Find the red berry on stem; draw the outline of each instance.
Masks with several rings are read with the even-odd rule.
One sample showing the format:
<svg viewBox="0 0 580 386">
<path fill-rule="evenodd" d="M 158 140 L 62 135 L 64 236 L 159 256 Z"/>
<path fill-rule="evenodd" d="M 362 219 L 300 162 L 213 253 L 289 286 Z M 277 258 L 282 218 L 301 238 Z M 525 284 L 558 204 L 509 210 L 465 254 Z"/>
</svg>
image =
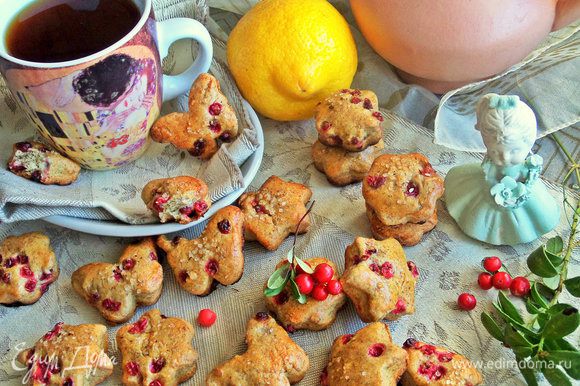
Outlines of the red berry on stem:
<svg viewBox="0 0 580 386">
<path fill-rule="evenodd" d="M 198 316 L 197 321 L 200 326 L 204 327 L 208 327 L 212 326 L 215 322 L 217 317 L 216 313 L 214 312 L 210 309 L 203 309 L 199 312 Z"/>
<path fill-rule="evenodd" d="M 493 278 L 491 274 L 487 272 L 483 272 L 479 274 L 478 279 L 478 283 L 480 288 L 484 290 L 488 290 L 492 288 L 493 284 L 492 283 L 492 278 Z"/>
<path fill-rule="evenodd" d="M 510 286 L 510 290 L 513 296 L 523 297 L 529 293 L 531 287 L 528 279 L 524 277 L 521 276 L 517 276 L 519 277 L 514 278 Z"/>
<path fill-rule="evenodd" d="M 325 301 L 328 296 L 328 292 L 326 288 L 322 285 L 318 285 L 312 290 L 311 295 L 311 297 L 319 301 Z"/>
<path fill-rule="evenodd" d="M 477 303 L 476 298 L 472 294 L 466 293 L 462 293 L 458 298 L 458 304 L 461 309 L 469 311 L 474 309 Z"/>
<path fill-rule="evenodd" d="M 498 272 L 501 268 L 502 267 L 502 263 L 498 256 L 492 256 L 486 258 L 482 261 L 484 269 L 492 273 Z"/>
<path fill-rule="evenodd" d="M 503 290 L 510 288 L 511 282 L 512 284 L 512 279 L 510 275 L 506 272 L 498 272 L 493 275 L 492 281 L 493 285 L 496 289 Z"/>
<path fill-rule="evenodd" d="M 342 291 L 342 284 L 337 280 L 330 280 L 327 284 L 327 291 L 331 294 L 333 295 L 337 295 L 341 293 Z"/>
<path fill-rule="evenodd" d="M 320 263 L 322 264 L 317 265 L 312 276 L 316 280 L 320 283 L 326 283 L 331 280 L 334 274 L 334 270 L 333 269 L 330 265 L 325 263 Z"/>
<path fill-rule="evenodd" d="M 303 294 L 307 295 L 311 293 L 314 287 L 314 281 L 311 276 L 310 274 L 305 273 L 301 273 L 296 276 L 295 281 L 298 287 L 299 291 Z"/>
</svg>

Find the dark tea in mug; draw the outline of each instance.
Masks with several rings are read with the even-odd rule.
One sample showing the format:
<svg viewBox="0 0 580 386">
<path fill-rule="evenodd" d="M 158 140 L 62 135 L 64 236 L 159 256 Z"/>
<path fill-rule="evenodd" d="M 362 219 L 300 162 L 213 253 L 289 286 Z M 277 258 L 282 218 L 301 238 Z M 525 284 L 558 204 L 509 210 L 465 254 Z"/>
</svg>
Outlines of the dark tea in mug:
<svg viewBox="0 0 580 386">
<path fill-rule="evenodd" d="M 24 8 L 10 23 L 6 36 L 6 45 L 8 53 L 12 56 L 24 60 L 35 62 L 49 63 L 69 61 L 85 57 L 98 52 L 114 44 L 130 32 L 137 24 L 141 16 L 138 7 L 130 0 L 39 0 Z"/>
</svg>

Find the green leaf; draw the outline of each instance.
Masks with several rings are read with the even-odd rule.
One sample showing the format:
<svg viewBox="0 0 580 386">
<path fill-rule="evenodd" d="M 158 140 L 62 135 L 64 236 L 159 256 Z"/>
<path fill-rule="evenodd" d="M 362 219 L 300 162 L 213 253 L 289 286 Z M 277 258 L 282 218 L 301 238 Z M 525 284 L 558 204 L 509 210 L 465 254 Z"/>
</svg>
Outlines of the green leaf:
<svg viewBox="0 0 580 386">
<path fill-rule="evenodd" d="M 547 322 L 542 332 L 542 336 L 547 339 L 555 339 L 564 337 L 574 332 L 580 323 L 580 315 L 575 307 L 567 307 L 556 314 L 549 320 Z"/>
<path fill-rule="evenodd" d="M 530 298 L 526 299 L 526 310 L 531 314 L 538 314 L 541 312 L 541 308 L 538 307 Z"/>
<path fill-rule="evenodd" d="M 296 258 L 296 262 L 304 272 L 311 274 L 315 271 L 306 263 L 301 259 L 300 258 Z"/>
<path fill-rule="evenodd" d="M 286 257 L 287 261 L 291 264 L 293 264 L 294 256 L 294 247 L 292 247 L 288 252 Z"/>
<path fill-rule="evenodd" d="M 576 276 L 578 277 L 571 278 L 564 281 L 565 288 L 567 289 L 569 293 L 576 297 L 580 297 L 580 276 Z"/>
<path fill-rule="evenodd" d="M 540 335 L 526 327 L 522 324 L 515 320 L 503 311 L 500 305 L 499 305 L 494 302 L 493 305 L 505 321 L 510 324 L 517 330 L 524 333 L 525 334 L 534 338 L 534 339 L 539 338 Z"/>
<path fill-rule="evenodd" d="M 290 270 L 290 264 L 284 264 L 279 268 L 275 271 L 272 274 L 269 278 L 266 286 L 270 289 L 276 289 L 284 286 L 288 278 L 288 274 Z"/>
<path fill-rule="evenodd" d="M 532 347 L 515 346 L 511 347 L 510 345 L 512 351 L 516 354 L 517 357 L 522 358 L 527 358 L 532 356 L 533 352 L 533 351 Z"/>
<path fill-rule="evenodd" d="M 264 296 L 269 297 L 275 296 L 279 294 L 284 290 L 285 286 L 282 286 L 276 289 L 272 289 L 266 288 L 264 291 Z"/>
<path fill-rule="evenodd" d="M 301 304 L 305 304 L 307 300 L 307 299 L 305 295 L 301 293 L 297 285 L 293 279 L 290 280 L 290 285 L 294 298 Z"/>
<path fill-rule="evenodd" d="M 525 367 L 520 367 L 520 371 L 522 374 L 528 386 L 538 386 L 537 380 L 534 372 L 532 369 Z"/>
<path fill-rule="evenodd" d="M 548 309 L 548 313 L 551 315 L 555 315 L 559 313 L 568 308 L 572 307 L 571 305 L 564 303 L 557 303 Z"/>
<path fill-rule="evenodd" d="M 560 280 L 560 276 L 558 275 L 555 276 L 550 278 L 543 278 L 542 281 L 544 285 L 553 290 L 555 290 L 558 288 Z"/>
<path fill-rule="evenodd" d="M 554 299 L 555 291 L 549 288 L 539 281 L 537 284 L 537 288 L 540 294 L 550 302 Z"/>
<path fill-rule="evenodd" d="M 515 306 L 507 297 L 503 292 L 504 291 L 499 291 L 498 296 L 499 301 L 502 308 L 508 315 L 518 322 L 523 324 L 524 322 L 516 307 Z"/>
<path fill-rule="evenodd" d="M 560 386 L 565 386 L 572 385 L 569 379 L 563 371 L 557 368 L 554 368 L 550 366 L 547 367 L 543 366 L 541 371 L 551 385 Z"/>
<path fill-rule="evenodd" d="M 490 315 L 485 312 L 482 312 L 481 317 L 481 321 L 483 325 L 486 329 L 490 335 L 501 342 L 505 341 L 504 340 L 503 332 L 496 322 Z"/>
<path fill-rule="evenodd" d="M 549 304 L 544 296 L 542 296 L 538 290 L 536 283 L 534 283 L 531 288 L 531 296 L 534 301 L 542 308 L 546 308 Z"/>
<path fill-rule="evenodd" d="M 527 260 L 527 264 L 530 270 L 535 274 L 541 277 L 552 277 L 558 274 L 558 272 L 552 263 L 548 258 L 544 246 L 541 246 L 530 254 Z"/>
<path fill-rule="evenodd" d="M 564 369 L 569 376 L 575 379 L 580 379 L 580 352 L 574 351 L 557 350 L 555 351 L 550 351 L 545 353 L 548 354 L 542 357 L 547 361 L 559 365 Z"/>
<path fill-rule="evenodd" d="M 531 354 L 531 348 L 532 344 L 520 333 L 513 328 L 511 326 L 507 325 L 504 332 L 505 339 L 504 342 L 512 348 L 521 347 L 526 347 L 530 348 L 530 354 L 523 357 L 526 357 Z"/>
<path fill-rule="evenodd" d="M 562 338 L 552 341 L 559 347 L 560 350 L 573 351 L 577 351 L 579 350 L 566 340 Z"/>
<path fill-rule="evenodd" d="M 561 265 L 563 261 L 563 257 L 559 255 L 555 254 L 552 253 L 546 250 L 545 252 L 548 259 L 555 267 L 557 267 Z"/>
<path fill-rule="evenodd" d="M 562 252 L 564 244 L 562 239 L 560 236 L 556 236 L 556 237 L 549 239 L 546 245 L 546 250 L 554 254 L 559 254 Z"/>
</svg>

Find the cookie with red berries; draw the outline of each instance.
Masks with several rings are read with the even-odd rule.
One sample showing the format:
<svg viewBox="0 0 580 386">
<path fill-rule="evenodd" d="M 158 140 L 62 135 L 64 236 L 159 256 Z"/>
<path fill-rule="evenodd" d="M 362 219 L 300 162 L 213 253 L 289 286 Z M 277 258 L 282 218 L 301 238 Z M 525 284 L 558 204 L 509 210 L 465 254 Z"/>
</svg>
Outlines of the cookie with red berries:
<svg viewBox="0 0 580 386">
<path fill-rule="evenodd" d="M 377 144 L 373 145 L 362 151 L 358 152 L 350 152 L 342 148 L 329 146 L 325 145 L 319 141 L 315 142 L 312 147 L 312 156 L 316 169 L 325 174 L 329 182 L 337 186 L 342 186 L 361 181 L 367 174 L 375 158 L 380 155 L 384 145 L 381 139 Z"/>
<path fill-rule="evenodd" d="M 122 326 L 116 334 L 116 342 L 122 357 L 122 381 L 124 385 L 175 386 L 190 379 L 195 373 L 197 369 L 198 352 L 191 345 L 195 332 L 193 326 L 185 320 L 175 317 L 168 317 L 162 314 L 156 308 L 143 314 L 135 323 Z"/>
<path fill-rule="evenodd" d="M 185 238 L 179 237 L 169 240 L 164 236 L 160 236 L 157 241 L 158 246 L 167 253 L 167 259 L 180 286 L 187 291 L 195 295 L 204 296 L 211 292 L 216 282 L 226 285 L 231 285 L 238 281 L 243 274 L 244 262 L 243 250 L 244 240 L 243 234 L 244 216 L 239 208 L 232 206 L 228 206 L 218 211 L 211 219 L 202 234 L 196 239 L 189 240 Z"/>
<path fill-rule="evenodd" d="M 163 276 L 162 266 L 158 261 L 154 242 L 150 237 L 138 243 L 132 244 L 126 247 L 117 264 L 103 263 L 90 263 L 79 268 L 70 276 L 73 289 L 91 305 L 97 309 L 105 319 L 112 323 L 121 323 L 130 319 L 134 314 L 137 306 L 145 306 L 155 304 L 161 295 Z"/>
<path fill-rule="evenodd" d="M 189 111 L 184 113 L 180 112 L 171 113 L 158 119 L 151 128 L 151 136 L 156 142 L 169 143 L 180 149 L 187 150 L 191 155 L 205 159 L 211 158 L 219 148 L 219 141 L 228 142 L 234 139 L 238 133 L 238 122 L 234 110 L 230 105 L 226 97 L 221 91 L 219 81 L 210 74 L 202 73 L 192 85 L 189 96 Z"/>
<path fill-rule="evenodd" d="M 384 154 L 375 159 L 366 177 L 363 181 L 362 191 L 366 204 L 366 211 L 375 237 L 382 239 L 392 236 L 405 245 L 413 245 L 418 243 L 424 233 L 433 229 L 437 221 L 436 212 L 437 201 L 444 192 L 444 181 L 434 170 L 426 157 L 417 153 L 409 154 Z"/>
<path fill-rule="evenodd" d="M 92 386 L 101 383 L 113 373 L 113 363 L 107 355 L 108 345 L 107 327 L 99 324 L 90 324 L 70 325 L 62 323 L 58 323 L 29 349 L 20 352 L 17 358 L 20 363 L 27 365 L 29 377 L 25 383 L 29 385 Z"/>
<path fill-rule="evenodd" d="M 378 108 L 378 101 L 376 96 L 371 90 L 343 89 L 318 104 L 315 111 L 316 128 L 318 132 L 318 138 L 320 142 L 328 146 L 340 147 L 350 152 L 359 152 L 364 150 L 368 147 L 377 144 L 382 138 L 382 123 L 384 119 Z"/>
<path fill-rule="evenodd" d="M 47 185 L 68 185 L 77 180 L 80 172 L 80 165 L 57 152 L 52 150 L 42 143 L 36 142 L 20 142 L 13 145 L 13 150 L 8 162 L 8 170 L 17 175 L 27 179 Z"/>
<path fill-rule="evenodd" d="M 386 324 L 376 322 L 370 324 L 353 334 L 348 334 L 337 337 L 331 348 L 329 363 L 321 375 L 321 385 L 326 386 L 372 385 L 395 386 L 407 367 L 407 352 L 393 343 L 389 328 Z"/>
<path fill-rule="evenodd" d="M 247 351 L 219 365 L 210 372 L 206 380 L 206 386 L 223 386 L 286 385 L 298 383 L 304 378 L 309 366 L 309 359 L 304 350 L 289 337 L 287 332 L 277 324 L 275 320 L 265 312 L 260 312 L 248 322 L 246 334 Z"/>
<path fill-rule="evenodd" d="M 47 291 L 50 284 L 57 280 L 59 272 L 56 256 L 50 245 L 50 239 L 45 235 L 37 231 L 16 236 L 8 236 L 0 245 L 0 304 L 12 304 L 16 303 L 27 304 L 35 303 Z"/>
<path fill-rule="evenodd" d="M 345 303 L 346 299 L 339 281 L 338 270 L 333 262 L 323 257 L 314 257 L 303 261 L 312 268 L 314 273 L 310 274 L 299 270 L 294 280 L 300 293 L 304 295 L 302 304 L 294 295 L 291 282 L 288 282 L 283 291 L 274 296 L 265 296 L 266 308 L 276 315 L 277 320 L 290 332 L 303 329 L 316 331 L 326 329 L 335 321 L 337 313 Z M 276 270 L 288 262 L 285 260 L 277 265 Z"/>
<path fill-rule="evenodd" d="M 286 181 L 276 176 L 271 176 L 257 191 L 243 194 L 239 200 L 239 205 L 245 215 L 245 240 L 256 240 L 268 250 L 276 250 L 289 235 L 296 233 L 301 234 L 307 232 L 310 226 L 310 221 L 306 206 L 312 195 L 312 191 L 304 185 L 298 183 Z"/>
<path fill-rule="evenodd" d="M 364 322 L 373 322 L 385 319 L 393 320 L 403 315 L 414 313 L 414 294 L 416 281 L 419 274 L 415 264 L 407 260 L 401 244 L 392 238 L 381 241 L 372 239 L 357 237 L 352 244 L 347 247 L 345 254 L 345 271 L 341 279 L 342 286 L 347 297 L 352 301 L 359 316 Z"/>
<path fill-rule="evenodd" d="M 409 356 L 408 367 L 401 380 L 403 386 L 451 385 L 475 386 L 483 383 L 483 378 L 481 374 L 471 362 L 467 358 L 452 351 L 446 348 L 432 345 L 410 338 L 405 341 L 403 347 Z"/>
<path fill-rule="evenodd" d="M 208 187 L 204 181 L 190 176 L 180 176 L 178 177 L 166 178 L 153 180 L 146 184 L 142 192 L 142 199 L 149 209 L 158 216 L 159 220 L 163 223 L 171 221 L 175 221 L 181 224 L 187 224 L 204 216 L 211 205 L 211 201 L 208 195 Z"/>
</svg>

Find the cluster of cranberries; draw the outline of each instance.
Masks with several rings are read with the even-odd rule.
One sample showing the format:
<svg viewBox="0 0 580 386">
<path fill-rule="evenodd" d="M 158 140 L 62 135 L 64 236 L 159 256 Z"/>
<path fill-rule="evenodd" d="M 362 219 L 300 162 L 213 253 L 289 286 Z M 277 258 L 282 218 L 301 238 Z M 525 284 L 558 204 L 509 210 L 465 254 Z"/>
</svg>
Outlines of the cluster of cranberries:
<svg viewBox="0 0 580 386">
<path fill-rule="evenodd" d="M 314 299 L 320 301 L 325 301 L 329 294 L 334 295 L 339 295 L 342 291 L 342 285 L 338 280 L 333 279 L 334 273 L 334 269 L 329 264 L 321 263 L 315 267 L 314 272 L 311 274 L 304 272 L 299 266 L 296 270 L 300 273 L 294 278 L 300 292 L 305 295 L 309 295 Z"/>
<path fill-rule="evenodd" d="M 501 259 L 495 256 L 483 258 L 482 264 L 485 271 L 480 273 L 478 277 L 478 284 L 481 289 L 486 290 L 493 288 L 500 290 L 505 290 L 509 289 L 512 295 L 519 297 L 525 297 L 530 291 L 531 286 L 529 281 L 526 277 L 519 276 L 512 279 L 511 275 L 505 271 L 501 271 L 503 265 Z M 476 304 L 476 300 L 474 296 L 468 293 L 464 293 L 459 296 L 458 301 L 459 307 L 465 310 L 472 310 Z"/>
<path fill-rule="evenodd" d="M 37 287 L 38 280 L 41 281 L 40 289 L 42 293 L 46 292 L 53 276 L 52 271 L 48 272 L 43 272 L 37 280 L 34 273 L 30 268 L 28 255 L 20 254 L 13 257 L 9 257 L 5 259 L 0 255 L 0 282 L 6 284 L 10 284 L 11 280 L 11 273 L 7 270 L 20 264 L 19 275 L 26 280 L 24 287 L 27 292 L 34 292 Z"/>
</svg>

